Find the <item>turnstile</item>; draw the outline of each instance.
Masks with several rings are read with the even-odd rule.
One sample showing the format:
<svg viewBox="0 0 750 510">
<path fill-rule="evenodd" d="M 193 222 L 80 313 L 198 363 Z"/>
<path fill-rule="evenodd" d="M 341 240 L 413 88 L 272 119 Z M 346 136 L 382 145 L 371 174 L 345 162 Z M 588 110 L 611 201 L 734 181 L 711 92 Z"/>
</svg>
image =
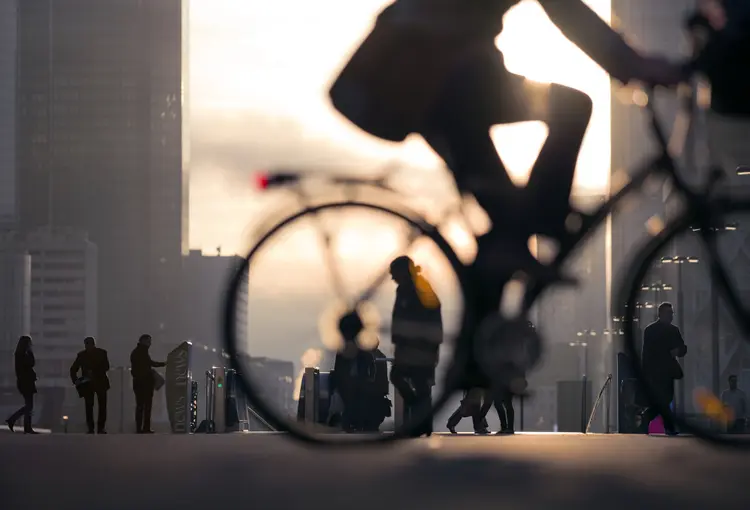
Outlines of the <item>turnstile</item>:
<svg viewBox="0 0 750 510">
<path fill-rule="evenodd" d="M 260 430 L 274 430 L 272 426 L 250 406 L 243 392 L 238 389 L 238 375 L 235 370 L 222 367 L 213 367 L 205 372 L 205 418 L 194 431 L 198 433 L 222 433 L 252 430 L 257 423 Z"/>
</svg>

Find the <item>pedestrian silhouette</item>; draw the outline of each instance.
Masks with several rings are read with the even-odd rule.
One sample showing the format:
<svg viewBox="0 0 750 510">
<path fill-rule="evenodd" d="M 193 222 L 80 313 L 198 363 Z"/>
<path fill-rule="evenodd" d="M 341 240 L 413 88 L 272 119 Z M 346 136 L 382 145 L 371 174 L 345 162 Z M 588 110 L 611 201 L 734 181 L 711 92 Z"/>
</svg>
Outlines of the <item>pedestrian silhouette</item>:
<svg viewBox="0 0 750 510">
<path fill-rule="evenodd" d="M 488 411 L 492 401 L 489 392 L 479 388 L 475 388 L 464 392 L 464 397 L 456 410 L 449 418 L 447 425 L 448 430 L 453 434 L 457 434 L 455 427 L 458 425 L 462 418 L 471 417 L 474 431 L 477 434 L 489 434 L 488 425 L 485 416 L 486 414 L 485 407 Z"/>
<path fill-rule="evenodd" d="M 398 286 L 392 316 L 392 342 L 394 346 L 394 360 L 390 375 L 391 381 L 403 399 L 404 405 L 404 421 L 410 426 L 416 426 L 413 436 L 429 435 L 433 432 L 430 419 L 422 423 L 418 423 L 428 412 L 431 405 L 431 389 L 435 381 L 435 371 L 439 358 L 439 349 L 443 339 L 443 330 L 440 301 L 418 266 L 407 256 L 402 256 L 393 260 L 390 266 L 391 276 Z"/>
<path fill-rule="evenodd" d="M 658 319 L 644 329 L 642 361 L 642 367 L 646 382 L 655 400 L 644 402 L 647 407 L 642 416 L 641 431 L 647 433 L 649 423 L 661 413 L 660 409 L 668 409 L 674 397 L 674 381 L 682 379 L 684 375 L 681 367 L 676 358 L 686 356 L 687 348 L 684 342 L 680 331 L 672 322 L 674 314 L 672 304 L 665 302 L 658 307 Z M 677 433 L 671 415 L 662 415 L 666 433 L 672 435 Z"/>
<path fill-rule="evenodd" d="M 84 341 L 85 350 L 79 352 L 74 362 L 70 368 L 70 376 L 73 383 L 77 388 L 80 396 L 85 400 L 86 421 L 89 434 L 93 434 L 95 429 L 93 409 L 95 397 L 98 404 L 98 411 L 96 429 L 98 434 L 106 434 L 107 402 L 107 391 L 111 388 L 107 373 L 110 368 L 107 351 L 97 347 L 94 337 L 86 337 Z M 82 377 L 77 377 L 80 370 Z"/>
<path fill-rule="evenodd" d="M 20 337 L 14 355 L 17 389 L 24 399 L 24 405 L 5 421 L 11 431 L 13 431 L 15 423 L 23 414 L 24 418 L 24 433 L 29 434 L 37 434 L 32 427 L 32 417 L 34 401 L 34 395 L 37 391 L 35 382 L 37 378 L 34 368 L 35 364 L 35 359 L 32 348 L 32 340 L 30 336 L 25 335 Z"/>
<path fill-rule="evenodd" d="M 166 362 L 157 362 L 152 360 L 150 356 L 149 349 L 153 338 L 147 334 L 143 334 L 139 339 L 138 344 L 132 352 L 130 357 L 131 365 L 131 373 L 133 380 L 133 389 L 136 401 L 135 417 L 136 423 L 136 433 L 141 434 L 150 434 L 154 432 L 151 429 L 151 417 L 153 397 L 155 386 L 155 379 L 153 368 L 166 366 Z"/>
</svg>

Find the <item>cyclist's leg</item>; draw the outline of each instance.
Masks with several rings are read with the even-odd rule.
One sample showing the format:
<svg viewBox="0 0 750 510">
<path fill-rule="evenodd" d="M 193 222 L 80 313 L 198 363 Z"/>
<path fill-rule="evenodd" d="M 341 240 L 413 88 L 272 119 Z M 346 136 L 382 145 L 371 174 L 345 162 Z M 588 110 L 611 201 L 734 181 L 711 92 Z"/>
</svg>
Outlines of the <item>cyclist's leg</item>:
<svg viewBox="0 0 750 510">
<path fill-rule="evenodd" d="M 507 75 L 497 50 L 472 53 L 455 71 L 444 87 L 420 133 L 445 162 L 454 176 L 458 188 L 463 192 L 472 194 L 495 222 L 501 224 L 503 219 L 514 216 L 520 202 L 520 191 L 510 179 L 490 137 L 489 129 L 493 125 L 504 121 L 496 120 L 498 110 L 502 110 L 503 83 Z M 518 225 L 514 222 L 507 227 Z M 502 70 L 497 69 L 498 63 Z"/>
<path fill-rule="evenodd" d="M 550 222 L 564 223 L 578 154 L 591 113 L 591 99 L 582 92 L 556 84 L 537 84 L 506 70 L 500 53 L 495 48 L 487 48 L 483 51 L 473 53 L 449 80 L 421 134 L 448 165 L 462 191 L 472 193 L 494 221 L 507 234 L 520 234 L 525 242 L 530 234 L 550 231 Z M 548 126 L 548 137 L 533 168 L 525 193 L 521 193 L 508 176 L 489 135 L 490 126 L 533 120 L 544 121 Z"/>
<path fill-rule="evenodd" d="M 532 169 L 527 186 L 527 199 L 530 204 L 535 204 L 535 233 L 546 234 L 559 239 L 564 233 L 564 223 L 570 208 L 569 202 L 577 159 L 592 112 L 592 102 L 588 95 L 580 91 L 560 85 L 551 84 L 548 91 L 544 119 L 548 127 L 548 136 Z"/>
</svg>

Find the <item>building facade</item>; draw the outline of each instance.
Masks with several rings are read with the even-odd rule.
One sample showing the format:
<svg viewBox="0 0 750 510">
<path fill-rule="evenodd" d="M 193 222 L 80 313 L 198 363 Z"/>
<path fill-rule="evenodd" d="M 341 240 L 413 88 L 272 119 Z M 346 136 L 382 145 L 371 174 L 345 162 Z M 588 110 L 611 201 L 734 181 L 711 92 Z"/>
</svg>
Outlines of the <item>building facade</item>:
<svg viewBox="0 0 750 510">
<path fill-rule="evenodd" d="M 225 341 L 223 332 L 224 306 L 230 280 L 242 263 L 243 258 L 235 256 L 206 255 L 200 250 L 191 250 L 184 259 L 183 296 L 183 314 L 184 337 L 195 344 L 197 351 L 204 346 L 209 349 L 223 350 Z M 246 280 L 239 293 L 237 308 L 237 318 L 236 325 L 238 337 L 244 339 L 247 333 L 248 298 L 247 296 L 248 288 Z"/>
<path fill-rule="evenodd" d="M 179 341 L 179 300 L 182 256 L 187 246 L 187 178 L 183 142 L 183 43 L 186 39 L 185 14 L 182 0 L 101 2 L 96 0 L 27 0 L 18 5 L 18 185 L 21 228 L 27 230 L 50 225 L 71 226 L 85 230 L 99 249 L 98 327 L 102 343 L 114 355 L 113 363 L 126 362 L 129 349 L 141 333 L 149 332 L 157 342 L 176 345 Z"/>
<path fill-rule="evenodd" d="M 16 219 L 16 73 L 17 43 L 17 14 L 18 0 L 0 0 L 0 230 L 11 228 Z"/>
<path fill-rule="evenodd" d="M 31 258 L 10 238 L 2 236 L 0 240 L 0 386 L 15 388 L 14 358 L 13 354 L 20 336 L 30 334 L 31 328 L 30 302 L 31 294 Z"/>
</svg>

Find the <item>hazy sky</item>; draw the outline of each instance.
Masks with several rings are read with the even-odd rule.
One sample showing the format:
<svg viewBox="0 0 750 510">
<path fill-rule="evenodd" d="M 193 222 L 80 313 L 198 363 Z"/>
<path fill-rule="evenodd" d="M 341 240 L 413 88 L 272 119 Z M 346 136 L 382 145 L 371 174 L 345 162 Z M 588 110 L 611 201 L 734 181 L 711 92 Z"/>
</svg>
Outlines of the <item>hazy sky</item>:
<svg viewBox="0 0 750 510">
<path fill-rule="evenodd" d="M 326 88 L 366 32 L 374 17 L 388 0 L 191 0 L 190 77 L 192 122 L 191 246 L 211 250 L 221 244 L 225 253 L 240 249 L 239 237 L 270 205 L 252 193 L 249 176 L 253 170 L 285 166 L 323 171 L 371 172 L 389 161 L 397 159 L 435 174 L 428 180 L 445 182 L 438 159 L 418 136 L 402 145 L 384 143 L 352 127 L 329 106 Z M 540 81 L 557 81 L 588 91 L 595 100 L 595 118 L 579 162 L 577 185 L 601 190 L 607 184 L 609 169 L 609 81 L 602 71 L 561 36 L 533 1 L 528 0 L 509 13 L 499 44 L 504 51 L 508 68 Z M 499 152 L 508 167 L 520 176 L 527 172 L 546 134 L 542 125 L 529 123 L 492 131 Z M 609 0 L 587 0 L 605 19 L 609 17 Z M 532 27 L 541 27 L 543 37 Z"/>
</svg>

